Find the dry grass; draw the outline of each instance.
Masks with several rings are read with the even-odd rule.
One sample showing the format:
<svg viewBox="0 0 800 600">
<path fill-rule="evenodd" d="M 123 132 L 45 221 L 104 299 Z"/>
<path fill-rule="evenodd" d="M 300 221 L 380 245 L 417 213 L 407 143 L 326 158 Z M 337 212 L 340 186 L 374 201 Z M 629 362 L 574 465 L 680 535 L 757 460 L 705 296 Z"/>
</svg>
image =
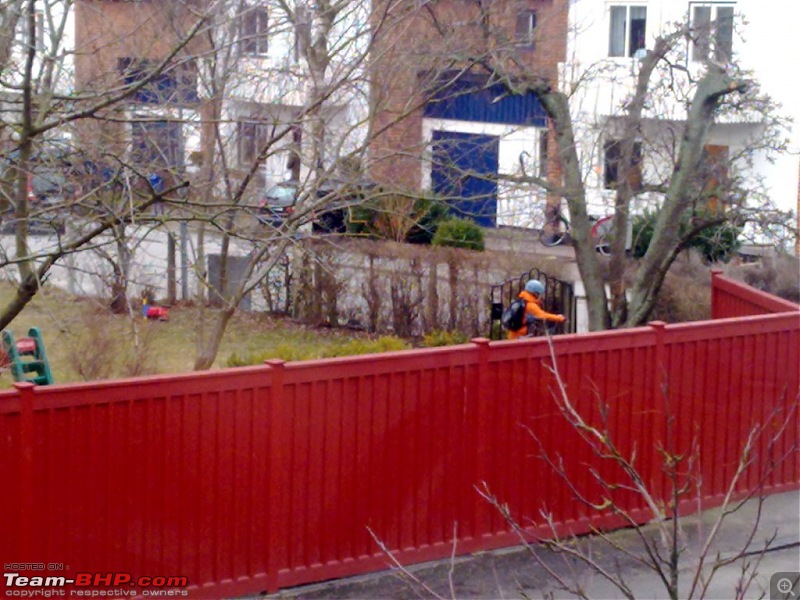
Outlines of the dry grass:
<svg viewBox="0 0 800 600">
<path fill-rule="evenodd" d="M 195 356 L 195 342 L 200 313 L 196 307 L 176 307 L 171 309 L 169 322 L 145 321 L 137 311 L 131 316 L 110 314 L 96 299 L 73 297 L 57 289 L 46 289 L 41 292 L 8 327 L 17 338 L 25 336 L 30 327 L 37 326 L 42 332 L 55 381 L 59 383 L 160 373 L 191 372 Z M 302 355 L 304 347 L 323 348 L 344 344 L 363 334 L 343 330 L 310 328 L 284 319 L 276 319 L 262 314 L 242 314 L 234 317 L 222 342 L 214 368 L 223 368 L 231 354 L 269 353 L 269 349 L 294 345 Z M 0 306 L 11 298 L 12 288 L 7 284 L 0 284 Z M 7 387 L 14 383 L 10 373 L 4 369 L 0 374 L 0 387 Z"/>
</svg>

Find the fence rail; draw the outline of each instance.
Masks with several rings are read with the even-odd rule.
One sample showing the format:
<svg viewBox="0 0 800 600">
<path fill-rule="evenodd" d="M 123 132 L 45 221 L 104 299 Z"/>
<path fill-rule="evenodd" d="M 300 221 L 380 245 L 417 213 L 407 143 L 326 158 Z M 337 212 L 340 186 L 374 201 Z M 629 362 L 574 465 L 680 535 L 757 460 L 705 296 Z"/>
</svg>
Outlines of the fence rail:
<svg viewBox="0 0 800 600">
<path fill-rule="evenodd" d="M 612 467 L 597 460 L 563 418 L 552 395 L 556 366 L 576 407 L 594 424 L 601 418 L 597 398 L 608 403 L 607 424 L 623 451 L 636 451 L 643 478 L 659 496 L 667 490 L 656 446 L 670 442 L 677 453 L 697 444 L 703 506 L 719 503 L 737 466 L 743 442 L 756 423 L 787 426 L 775 445 L 761 440 L 753 463 L 736 492 L 792 490 L 800 485 L 800 466 L 796 449 L 800 323 L 796 306 L 754 301 L 751 290 L 716 275 L 714 321 L 555 337 L 551 348 L 546 339 L 473 343 L 451 347 L 292 363 L 275 360 L 261 366 L 195 374 L 43 387 L 21 384 L 0 395 L 0 474 L 7 486 L 0 498 L 0 554 L 4 561 L 65 563 L 73 571 L 124 572 L 137 576 L 186 576 L 196 596 L 215 597 L 248 594 L 384 568 L 387 563 L 370 530 L 405 564 L 450 556 L 456 523 L 459 554 L 518 543 L 508 524 L 474 490 L 484 481 L 520 520 L 529 518 L 531 535 L 548 535 L 538 510 L 547 506 L 560 530 L 578 532 L 621 524 L 611 514 L 587 510 L 536 456 L 535 436 L 548 451 L 561 455 L 572 482 L 587 494 L 598 492 L 588 467 L 615 478 Z M 643 521 L 651 518 L 640 498 L 620 492 L 617 502 Z M 776 307 L 782 312 L 727 319 L 737 297 L 754 312 Z M 775 469 L 761 471 L 779 456 Z"/>
</svg>

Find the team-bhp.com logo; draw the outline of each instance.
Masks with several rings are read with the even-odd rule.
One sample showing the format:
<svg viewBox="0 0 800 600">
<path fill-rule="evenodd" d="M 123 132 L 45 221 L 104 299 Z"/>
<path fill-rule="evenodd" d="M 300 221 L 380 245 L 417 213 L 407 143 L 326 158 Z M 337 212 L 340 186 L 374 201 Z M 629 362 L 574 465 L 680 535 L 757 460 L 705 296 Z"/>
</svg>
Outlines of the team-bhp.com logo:
<svg viewBox="0 0 800 600">
<path fill-rule="evenodd" d="M 79 572 L 68 575 L 24 575 L 18 572 L 5 572 L 3 575 L 7 597 L 34 598 L 64 597 L 68 596 L 85 597 L 123 597 L 128 596 L 179 597 L 188 596 L 186 589 L 188 582 L 187 576 L 141 576 L 137 577 L 125 572 Z"/>
</svg>

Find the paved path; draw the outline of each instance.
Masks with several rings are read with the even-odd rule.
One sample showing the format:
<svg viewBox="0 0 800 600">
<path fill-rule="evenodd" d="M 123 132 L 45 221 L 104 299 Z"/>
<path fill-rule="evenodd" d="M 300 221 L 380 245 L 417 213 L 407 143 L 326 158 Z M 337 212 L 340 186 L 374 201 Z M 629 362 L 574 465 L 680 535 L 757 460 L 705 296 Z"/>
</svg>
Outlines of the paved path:
<svg viewBox="0 0 800 600">
<path fill-rule="evenodd" d="M 574 598 L 579 597 L 559 589 L 554 579 L 521 547 L 458 558 L 453 565 L 446 561 L 417 565 L 409 570 L 442 598 Z M 743 564 L 754 564 L 766 539 L 775 536 L 770 551 L 764 553 L 755 578 L 743 598 L 792 598 L 787 594 L 770 594 L 770 578 L 776 573 L 786 571 L 800 572 L 800 492 L 794 491 L 772 496 L 765 500 L 757 532 L 749 546 L 749 555 L 720 569 L 715 576 L 704 597 L 726 599 L 737 597 L 736 588 Z M 397 573 L 382 572 L 354 578 L 282 591 L 277 598 L 338 599 L 398 599 L 435 597 L 418 586 L 402 580 Z M 597 560 L 612 571 L 621 573 L 636 599 L 666 598 L 665 589 L 656 576 L 635 561 L 596 539 L 586 538 Z M 713 547 L 713 554 L 725 559 L 735 556 L 747 545 L 747 536 L 756 520 L 758 503 L 750 500 L 741 510 L 727 518 Z M 562 556 L 540 549 L 538 553 L 542 561 L 571 581 L 579 581 L 589 598 L 609 599 L 622 597 L 621 592 L 598 575 L 582 565 L 570 565 Z M 688 517 L 683 520 L 690 550 L 696 551 L 703 537 L 698 534 L 710 528 L 719 510 L 709 510 L 699 517 Z M 616 542 L 635 552 L 638 537 L 631 529 L 612 533 Z M 681 574 L 681 597 L 686 597 L 692 572 L 692 560 L 686 556 Z M 800 598 L 800 583 L 791 591 L 796 594 L 793 600 Z M 649 526 L 646 534 L 654 536 L 655 530 Z M 453 586 L 449 584 L 451 565 Z M 574 578 L 569 574 L 574 567 Z"/>
</svg>

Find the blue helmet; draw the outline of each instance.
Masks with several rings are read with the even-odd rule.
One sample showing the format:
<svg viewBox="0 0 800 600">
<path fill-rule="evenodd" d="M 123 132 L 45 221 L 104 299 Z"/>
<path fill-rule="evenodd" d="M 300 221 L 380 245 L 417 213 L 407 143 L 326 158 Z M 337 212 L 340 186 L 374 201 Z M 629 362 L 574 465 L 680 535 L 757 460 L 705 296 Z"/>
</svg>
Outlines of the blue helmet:
<svg viewBox="0 0 800 600">
<path fill-rule="evenodd" d="M 545 291 L 545 287 L 540 281 L 532 279 L 528 281 L 525 285 L 524 289 L 528 292 L 535 295 L 542 296 Z"/>
</svg>

